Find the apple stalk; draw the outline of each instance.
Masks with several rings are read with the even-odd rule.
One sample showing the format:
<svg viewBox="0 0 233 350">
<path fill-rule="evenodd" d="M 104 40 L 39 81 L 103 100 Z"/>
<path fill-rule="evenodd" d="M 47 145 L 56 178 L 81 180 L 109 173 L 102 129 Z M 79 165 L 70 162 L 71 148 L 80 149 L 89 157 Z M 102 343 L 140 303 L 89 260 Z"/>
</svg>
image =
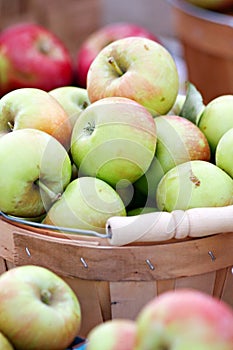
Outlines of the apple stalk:
<svg viewBox="0 0 233 350">
<path fill-rule="evenodd" d="M 108 62 L 114 69 L 119 76 L 122 76 L 124 73 L 117 63 L 114 57 L 112 56 L 108 58 Z"/>
<path fill-rule="evenodd" d="M 53 203 L 57 201 L 61 196 L 61 193 L 55 193 L 46 186 L 42 181 L 38 179 L 35 183 L 41 190 L 45 192 L 45 194 L 49 197 L 52 202 Z"/>
</svg>

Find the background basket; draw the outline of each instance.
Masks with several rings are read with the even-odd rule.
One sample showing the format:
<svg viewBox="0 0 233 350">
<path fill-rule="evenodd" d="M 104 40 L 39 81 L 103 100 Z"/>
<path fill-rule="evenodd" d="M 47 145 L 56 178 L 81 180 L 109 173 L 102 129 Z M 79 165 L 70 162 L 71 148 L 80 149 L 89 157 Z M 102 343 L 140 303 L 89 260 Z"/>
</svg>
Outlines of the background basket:
<svg viewBox="0 0 233 350">
<path fill-rule="evenodd" d="M 206 10 L 190 4 L 184 0 L 167 0 L 172 6 L 175 31 L 183 47 L 185 62 L 186 60 L 188 78 L 200 91 L 204 98 L 204 102 L 208 103 L 212 99 L 220 95 L 227 94 L 233 94 L 233 15 L 214 12 L 209 10 Z"/>
<path fill-rule="evenodd" d="M 69 50 L 74 58 L 80 45 L 86 37 L 100 26 L 101 10 L 101 0 L 31 0 L 14 0 L 8 1 L 4 0 L 0 0 L 0 31 L 12 24 L 19 23 L 24 21 L 29 22 L 33 22 L 42 25 L 51 30 L 61 39 Z"/>
<path fill-rule="evenodd" d="M 190 239 L 167 242 L 131 245 L 120 247 L 109 246 L 105 240 L 75 235 L 64 236 L 47 231 L 31 231 L 0 219 L 0 269 L 1 273 L 14 266 L 29 264 L 40 265 L 51 269 L 63 278 L 74 290 L 80 301 L 83 317 L 81 330 L 78 335 L 85 337 L 94 326 L 107 320 L 119 317 L 134 319 L 143 306 L 154 297 L 166 291 L 187 287 L 198 289 L 225 301 L 233 307 L 233 257 L 232 253 L 233 243 L 233 233 L 224 233 L 196 239 Z"/>
</svg>

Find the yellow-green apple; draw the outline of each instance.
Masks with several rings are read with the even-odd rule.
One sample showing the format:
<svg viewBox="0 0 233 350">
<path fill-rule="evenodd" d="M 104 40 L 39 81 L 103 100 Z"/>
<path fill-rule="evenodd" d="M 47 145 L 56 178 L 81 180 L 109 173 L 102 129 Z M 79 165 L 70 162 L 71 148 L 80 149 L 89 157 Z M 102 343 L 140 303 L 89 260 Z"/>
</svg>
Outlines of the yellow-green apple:
<svg viewBox="0 0 233 350">
<path fill-rule="evenodd" d="M 78 86 L 86 88 L 86 80 L 88 71 L 91 64 L 94 59 L 101 50 L 106 46 L 116 40 L 132 36 L 137 36 L 144 37 L 148 38 L 157 42 L 161 42 L 159 38 L 147 29 L 137 24 L 126 22 L 116 22 L 109 24 L 105 25 L 100 28 L 92 33 L 84 40 L 77 53 L 76 60 L 76 78 Z"/>
<path fill-rule="evenodd" d="M 150 301 L 141 309 L 135 322 L 137 325 L 135 350 L 159 350 L 163 349 L 186 350 L 231 350 L 233 343 L 233 313 L 231 307 L 222 301 L 206 293 L 193 289 L 176 289 L 178 290 L 164 292 Z"/>
<path fill-rule="evenodd" d="M 2 334 L 0 330 L 0 349 L 3 350 L 14 350 L 13 347 L 9 341 L 5 336 L 5 335 Z"/>
<path fill-rule="evenodd" d="M 89 98 L 91 103 L 105 97 L 116 96 L 126 97 L 136 101 L 148 109 L 152 115 L 165 114 L 171 109 L 175 102 L 179 89 L 179 78 L 177 68 L 174 59 L 168 50 L 161 44 L 150 39 L 141 37 L 127 37 L 113 42 L 102 49 L 93 61 L 88 71 L 87 80 L 87 89 Z"/>
<path fill-rule="evenodd" d="M 192 160 L 201 160 L 210 161 L 210 148 L 207 140 L 204 134 L 195 124 L 183 117 L 175 115 L 163 115 L 155 118 L 157 133 L 157 143 L 155 156 L 148 170 L 134 185 L 144 193 L 148 193 L 149 196 L 155 198 L 156 189 L 159 182 L 164 174 L 175 166 L 182 163 Z"/>
<path fill-rule="evenodd" d="M 70 53 L 63 42 L 53 33 L 44 27 L 34 23 L 21 23 L 12 25 L 3 30 L 0 35 L 0 95 L 3 95 L 12 90 L 24 87 L 33 87 L 42 89 L 48 91 L 57 87 L 71 84 L 73 80 L 73 66 Z"/>
<path fill-rule="evenodd" d="M 81 310 L 79 300 L 69 285 L 58 275 L 47 268 L 41 266 L 31 265 L 25 265 L 16 267 L 5 272 L 0 277 L 0 330 L 9 340 L 17 350 L 63 350 L 69 346 L 80 330 L 81 322 Z"/>
<path fill-rule="evenodd" d="M 74 162 L 77 166 L 80 174 L 97 177 L 105 181 L 114 186 L 122 187 L 134 182 L 147 170 L 154 156 L 156 145 L 156 129 L 155 122 L 152 116 L 145 107 L 133 100 L 122 97 L 107 97 L 91 104 L 81 113 L 73 129 L 71 140 L 71 154 Z"/>
<path fill-rule="evenodd" d="M 217 145 L 215 155 L 215 161 L 216 165 L 222 169 L 233 178 L 233 128 L 227 131 L 220 139 Z"/>
<path fill-rule="evenodd" d="M 178 165 L 167 172 L 162 178 L 157 187 L 156 196 L 157 205 L 159 209 L 170 212 L 177 209 L 185 210 L 190 208 L 207 207 L 220 207 L 233 204 L 233 179 L 225 172 L 214 164 L 201 160 L 193 160 Z"/>
<path fill-rule="evenodd" d="M 125 319 L 111 319 L 113 320 L 106 321 L 96 326 L 88 333 L 87 338 L 87 344 L 86 346 L 87 350 L 112 350 L 116 349 L 123 350 L 130 350 L 134 349 L 136 336 L 136 324 L 133 320 Z"/>
<path fill-rule="evenodd" d="M 185 0 L 187 1 L 194 5 L 207 9 L 220 11 L 225 10 L 229 8 L 232 8 L 233 4 L 233 0 Z"/>
<path fill-rule="evenodd" d="M 54 137 L 67 149 L 69 150 L 72 127 L 69 117 L 65 111 L 55 98 L 49 95 L 49 93 L 43 90 L 34 88 L 22 88 L 9 92 L 0 99 L 0 135 L 23 128 L 34 128 L 46 132 Z"/>
<path fill-rule="evenodd" d="M 90 103 L 86 89 L 74 86 L 62 86 L 64 87 L 59 87 L 50 91 L 49 94 L 55 98 L 62 106 L 68 115 L 70 119 L 72 126 L 73 127 L 82 110 L 84 110 Z"/>
<path fill-rule="evenodd" d="M 233 127 L 233 119 L 232 115 L 233 105 L 233 95 L 222 95 L 217 97 L 209 102 L 205 107 L 199 118 L 198 126 L 202 131 L 205 135 L 210 145 L 211 150 L 213 155 L 214 155 L 217 144 L 220 139 L 224 133 Z"/>
<path fill-rule="evenodd" d="M 63 191 L 70 181 L 72 168 L 70 159 L 68 154 L 64 147 L 52 136 L 42 131 L 35 129 L 25 128 L 8 133 L 0 138 L 0 210 L 11 215 L 25 217 L 37 217 L 43 214 L 50 207 L 53 202 Z"/>
<path fill-rule="evenodd" d="M 81 229 L 92 230 L 104 233 L 107 219 L 112 216 L 125 216 L 126 214 L 124 203 L 115 190 L 108 184 L 104 181 L 93 177 L 80 177 L 70 182 L 61 196 L 52 206 L 47 213 L 43 223 L 62 227 Z"/>
</svg>

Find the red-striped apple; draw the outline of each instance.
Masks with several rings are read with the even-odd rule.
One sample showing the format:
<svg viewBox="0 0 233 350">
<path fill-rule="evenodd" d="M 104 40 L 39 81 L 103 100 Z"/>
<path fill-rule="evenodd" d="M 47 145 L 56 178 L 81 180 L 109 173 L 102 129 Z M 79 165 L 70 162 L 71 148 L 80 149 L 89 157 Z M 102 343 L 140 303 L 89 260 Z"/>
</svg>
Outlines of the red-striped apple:
<svg viewBox="0 0 233 350">
<path fill-rule="evenodd" d="M 175 61 L 169 51 L 161 44 L 147 38 L 139 37 L 127 37 L 113 42 L 102 49 L 93 61 L 89 69 L 87 77 L 87 89 L 89 98 L 91 103 L 105 97 L 118 96 L 130 98 L 136 101 L 148 109 L 153 116 L 156 115 L 166 114 L 173 106 L 177 97 L 179 88 L 179 79 L 178 72 Z"/>
<path fill-rule="evenodd" d="M 81 309 L 79 301 L 70 286 L 59 276 L 47 268 L 41 266 L 29 265 L 25 265 L 16 267 L 5 272 L 0 277 L 0 330 L 9 340 L 17 350 L 63 350 L 69 346 L 80 330 L 81 322 Z"/>
<path fill-rule="evenodd" d="M 108 24 L 95 31 L 86 38 L 79 49 L 77 53 L 76 62 L 76 77 L 78 86 L 86 88 L 86 80 L 88 71 L 91 64 L 94 59 L 101 50 L 106 46 L 112 42 L 116 40 L 131 36 L 139 36 L 148 38 L 157 42 L 161 42 L 159 38 L 147 29 L 137 24 L 126 22 L 116 22 L 114 23 Z"/>
<path fill-rule="evenodd" d="M 67 149 L 69 150 L 72 127 L 69 116 L 55 98 L 54 98 L 47 92 L 43 90 L 34 88 L 22 88 L 9 92 L 0 99 L 0 135 L 3 134 L 20 129 L 27 128 L 32 128 L 41 130 L 53 136 Z"/>
<path fill-rule="evenodd" d="M 230 306 L 206 293 L 192 289 L 177 289 L 177 290 L 165 292 L 156 297 L 146 304 L 140 312 L 136 320 L 137 326 L 135 350 L 159 350 L 163 349 L 186 350 L 231 350 L 233 343 L 233 313 Z"/>
</svg>

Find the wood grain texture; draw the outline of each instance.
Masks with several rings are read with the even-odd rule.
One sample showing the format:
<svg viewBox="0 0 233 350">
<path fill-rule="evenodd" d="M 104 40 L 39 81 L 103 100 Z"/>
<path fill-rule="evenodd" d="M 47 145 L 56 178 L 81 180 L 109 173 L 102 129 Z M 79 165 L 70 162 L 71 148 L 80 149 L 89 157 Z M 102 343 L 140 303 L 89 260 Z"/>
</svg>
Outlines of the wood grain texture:
<svg viewBox="0 0 233 350">
<path fill-rule="evenodd" d="M 160 279 L 168 279 L 184 277 L 202 274 L 228 267 L 233 264 L 233 233 L 226 233 L 203 238 L 169 244 L 148 245 L 119 247 L 82 245 L 74 241 L 48 237 L 41 235 L 15 232 L 13 233 L 14 247 L 14 263 L 17 265 L 30 264 L 42 264 L 46 266 L 50 266 L 57 272 L 66 276 L 78 277 L 83 279 L 115 282 L 120 281 L 148 281 Z"/>
</svg>

